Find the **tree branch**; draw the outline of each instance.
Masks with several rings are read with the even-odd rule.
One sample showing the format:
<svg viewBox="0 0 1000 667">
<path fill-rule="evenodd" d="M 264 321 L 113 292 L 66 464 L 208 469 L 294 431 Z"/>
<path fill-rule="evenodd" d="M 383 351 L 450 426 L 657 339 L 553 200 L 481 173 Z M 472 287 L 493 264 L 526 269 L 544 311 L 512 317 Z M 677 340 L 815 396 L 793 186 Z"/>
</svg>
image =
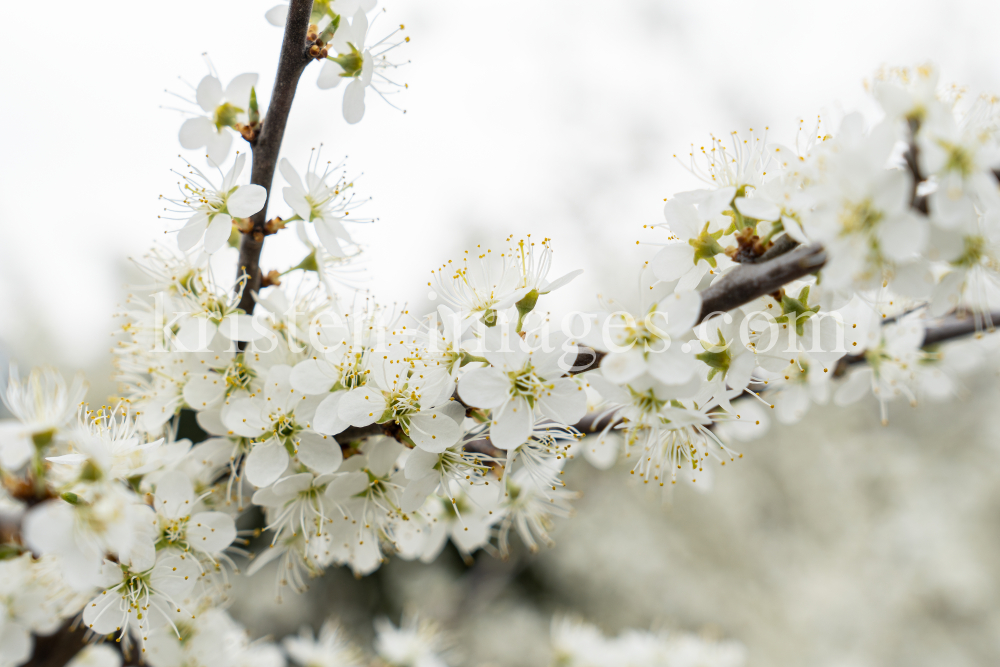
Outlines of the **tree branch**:
<svg viewBox="0 0 1000 667">
<path fill-rule="evenodd" d="M 740 265 L 732 269 L 719 280 L 701 292 L 702 306 L 699 322 L 704 320 L 714 313 L 726 312 L 767 294 L 773 293 L 789 282 L 819 271 L 825 265 L 827 258 L 826 252 L 822 245 L 814 244 L 798 247 L 766 262 Z"/>
<path fill-rule="evenodd" d="M 921 347 L 925 348 L 969 335 L 993 331 L 995 323 L 1000 322 L 1000 310 L 989 313 L 973 313 L 951 314 L 937 320 L 934 326 L 927 326 L 923 343 Z M 834 372 L 834 376 L 843 376 L 850 367 L 865 362 L 867 358 L 862 354 L 845 356 L 839 360 Z"/>
<path fill-rule="evenodd" d="M 86 628 L 83 623 L 75 623 L 68 621 L 53 634 L 46 636 L 34 636 L 34 648 L 32 656 L 22 667 L 62 667 L 66 664 L 80 651 L 86 646 L 85 640 Z"/>
<path fill-rule="evenodd" d="M 251 232 L 243 234 L 240 245 L 238 277 L 245 271 L 249 279 L 245 285 L 239 306 L 247 313 L 251 313 L 256 305 L 252 295 L 261 288 L 261 273 L 259 261 L 265 235 L 265 228 L 273 178 L 290 110 L 300 76 L 311 60 L 306 43 L 306 36 L 314 0 L 291 0 L 287 17 L 276 77 L 269 105 L 258 135 L 251 145 L 253 157 L 251 183 L 264 187 L 268 195 L 264 207 L 250 219 L 253 225 Z"/>
</svg>

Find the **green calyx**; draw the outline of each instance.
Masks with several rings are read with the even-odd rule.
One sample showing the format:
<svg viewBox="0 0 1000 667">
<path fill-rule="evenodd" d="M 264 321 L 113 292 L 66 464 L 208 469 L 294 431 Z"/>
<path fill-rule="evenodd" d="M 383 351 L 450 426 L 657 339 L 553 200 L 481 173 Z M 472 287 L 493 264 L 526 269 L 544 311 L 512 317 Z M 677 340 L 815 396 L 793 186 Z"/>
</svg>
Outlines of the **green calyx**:
<svg viewBox="0 0 1000 667">
<path fill-rule="evenodd" d="M 975 171 L 975 165 L 972 154 L 964 147 L 941 140 L 937 143 L 946 151 L 947 155 L 944 170 L 956 172 L 964 177 L 971 176 Z"/>
<path fill-rule="evenodd" d="M 347 43 L 350 48 L 350 53 L 344 54 L 339 54 L 335 57 L 328 57 L 328 59 L 337 63 L 343 70 L 340 76 L 348 78 L 353 78 L 359 76 L 362 70 L 364 58 L 362 53 L 358 51 L 353 44 Z"/>
<path fill-rule="evenodd" d="M 695 250 L 694 259 L 694 263 L 697 264 L 699 260 L 705 260 L 711 267 L 716 268 L 717 264 L 714 256 L 724 253 L 724 248 L 717 242 L 723 235 L 723 230 L 711 233 L 708 232 L 709 223 L 706 223 L 702 232 L 696 237 L 689 240 L 688 242 Z"/>
<path fill-rule="evenodd" d="M 292 271 L 299 270 L 310 271 L 319 273 L 319 265 L 317 259 L 317 251 L 314 249 L 295 266 L 294 266 L 283 273 L 288 273 Z"/>
<path fill-rule="evenodd" d="M 632 397 L 634 405 L 644 412 L 649 413 L 656 413 L 667 404 L 667 401 L 657 398 L 651 388 L 643 392 L 638 392 L 627 386 Z"/>
<path fill-rule="evenodd" d="M 515 304 L 518 311 L 518 319 L 516 331 L 521 332 L 524 318 L 533 310 L 537 302 L 539 295 L 538 289 L 533 289 Z"/>
<path fill-rule="evenodd" d="M 733 223 L 727 233 L 739 232 L 747 228 L 752 228 L 756 234 L 756 228 L 759 221 L 745 216 L 739 212 L 734 203 L 730 202 L 731 209 L 722 213 L 732 219 Z M 737 198 L 746 196 L 747 189 L 747 185 L 742 185 L 736 191 L 733 201 Z"/>
<path fill-rule="evenodd" d="M 810 287 L 806 285 L 800 292 L 798 298 L 793 298 L 782 292 L 781 304 L 782 314 L 774 320 L 779 323 L 794 323 L 797 335 L 803 335 L 805 321 L 820 310 L 820 306 L 809 307 L 808 303 L 808 299 Z"/>
<path fill-rule="evenodd" d="M 718 337 L 718 346 L 700 341 L 705 350 L 694 357 L 706 364 L 710 369 L 707 378 L 709 380 L 713 379 L 716 374 L 720 374 L 724 378 L 730 366 L 732 359 L 729 349 L 721 330 L 717 329 Z"/>
<path fill-rule="evenodd" d="M 237 116 L 245 110 L 235 106 L 230 103 L 226 102 L 216 108 L 213 121 L 217 129 L 221 131 L 223 127 L 235 127 Z"/>
<path fill-rule="evenodd" d="M 497 311 L 493 309 L 489 309 L 484 312 L 483 317 L 484 324 L 488 327 L 494 327 L 497 323 Z"/>
<path fill-rule="evenodd" d="M 986 241 L 982 236 L 965 236 L 963 239 L 963 252 L 957 259 L 953 260 L 952 264 L 957 267 L 970 268 L 980 263 L 985 253 Z"/>
<path fill-rule="evenodd" d="M 0 561 L 15 558 L 26 552 L 26 548 L 16 544 L 0 544 Z"/>
<path fill-rule="evenodd" d="M 843 235 L 855 233 L 871 232 L 884 216 L 881 210 L 874 209 L 870 198 L 858 202 L 846 204 L 839 215 Z"/>
<path fill-rule="evenodd" d="M 32 434 L 32 440 L 37 450 L 42 450 L 50 444 L 55 434 L 55 429 L 50 429 L 48 430 Z"/>
<path fill-rule="evenodd" d="M 474 362 L 489 363 L 486 358 L 473 355 L 464 350 L 461 353 L 460 367 L 463 367 L 468 364 Z"/>
</svg>

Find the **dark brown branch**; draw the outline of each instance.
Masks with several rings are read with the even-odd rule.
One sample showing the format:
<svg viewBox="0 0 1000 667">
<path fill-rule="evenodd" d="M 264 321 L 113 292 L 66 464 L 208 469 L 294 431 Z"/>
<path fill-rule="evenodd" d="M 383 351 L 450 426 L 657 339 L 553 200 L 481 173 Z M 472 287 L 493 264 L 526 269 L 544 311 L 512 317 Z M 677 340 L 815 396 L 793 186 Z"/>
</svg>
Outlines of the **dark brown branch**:
<svg viewBox="0 0 1000 667">
<path fill-rule="evenodd" d="M 715 313 L 726 312 L 767 294 L 773 293 L 789 282 L 819 271 L 824 265 L 827 258 L 825 249 L 819 244 L 798 247 L 767 262 L 741 265 L 731 270 L 718 281 L 701 292 L 703 302 L 699 322 Z"/>
<path fill-rule="evenodd" d="M 62 667 L 66 664 L 85 646 L 84 639 L 86 629 L 81 622 L 74 628 L 71 621 L 69 621 L 51 636 L 34 636 L 35 645 L 32 656 L 22 667 Z"/>
<path fill-rule="evenodd" d="M 964 313 L 960 315 L 952 314 L 936 320 L 934 326 L 927 326 L 922 347 L 926 348 L 955 339 L 974 334 L 993 332 L 996 323 L 1000 322 L 1000 311 L 996 311 L 986 314 L 980 314 Z M 834 376 L 843 376 L 850 367 L 866 362 L 864 354 L 846 356 L 840 359 L 834 372 Z"/>
<path fill-rule="evenodd" d="M 247 313 L 253 312 L 255 304 L 252 294 L 261 288 L 261 273 L 259 261 L 265 235 L 265 228 L 272 184 L 285 129 L 298 82 L 304 69 L 311 61 L 306 43 L 306 39 L 313 0 L 291 0 L 287 17 L 276 78 L 269 105 L 260 130 L 251 146 L 253 157 L 251 183 L 264 187 L 268 194 L 264 207 L 251 218 L 253 225 L 252 231 L 243 234 L 240 246 L 238 277 L 245 271 L 249 279 L 244 289 L 239 306 Z"/>
<path fill-rule="evenodd" d="M 911 117 L 908 121 L 909 136 L 907 149 L 903 156 L 912 179 L 911 188 L 911 206 L 918 211 L 926 215 L 929 211 L 927 197 L 918 195 L 918 187 L 925 179 L 919 166 L 919 148 L 916 143 L 916 136 L 920 126 L 920 120 Z"/>
</svg>

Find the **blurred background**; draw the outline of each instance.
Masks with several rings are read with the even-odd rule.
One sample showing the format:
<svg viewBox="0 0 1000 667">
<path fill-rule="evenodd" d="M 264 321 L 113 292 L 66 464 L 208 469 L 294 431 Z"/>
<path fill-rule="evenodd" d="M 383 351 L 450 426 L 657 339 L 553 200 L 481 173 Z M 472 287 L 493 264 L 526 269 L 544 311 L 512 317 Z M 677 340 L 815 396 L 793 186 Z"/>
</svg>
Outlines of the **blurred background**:
<svg viewBox="0 0 1000 667">
<path fill-rule="evenodd" d="M 346 155 L 360 194 L 374 199 L 358 212 L 379 222 L 353 231 L 366 248 L 366 286 L 382 302 L 408 303 L 414 313 L 427 309 L 428 272 L 476 244 L 500 249 L 508 235 L 554 238 L 556 276 L 582 266 L 584 274 L 561 293 L 561 310 L 593 309 L 597 292 L 628 297 L 635 288 L 634 270 L 653 250 L 636 246 L 644 224 L 660 223 L 663 197 L 699 185 L 672 157 L 733 130 L 767 130 L 776 140 L 791 141 L 800 119 L 836 118 L 841 109 L 865 108 L 862 81 L 880 66 L 937 62 L 946 80 L 984 92 L 1000 91 L 1000 63 L 994 44 L 1000 5 L 981 2 L 689 2 L 658 0 L 578 1 L 413 0 L 389 4 L 372 26 L 375 35 L 403 22 L 412 39 L 399 56 L 413 60 L 396 78 L 410 87 L 394 99 L 405 115 L 369 94 L 365 120 L 351 127 L 341 119 L 342 90 L 317 90 L 317 66 L 306 71 L 293 108 L 283 154 L 301 168 L 317 144 L 335 161 Z M 608 630 L 659 625 L 738 639 L 748 646 L 752 665 L 974 665 L 1000 662 L 1000 493 L 991 473 L 998 457 L 996 375 L 991 368 L 967 380 L 965 401 L 893 410 L 891 426 L 879 427 L 875 406 L 817 410 L 815 419 L 745 446 L 741 463 L 724 469 L 707 495 L 679 485 L 671 505 L 626 484 L 623 467 L 601 474 L 578 460 L 567 474 L 570 487 L 585 490 L 576 517 L 557 528 L 557 548 L 500 562 L 482 554 L 469 569 L 450 551 L 431 567 L 394 560 L 372 577 L 356 582 L 347 572 L 329 572 L 308 596 L 273 607 L 269 572 L 241 586 L 233 612 L 256 631 L 282 634 L 335 613 L 362 634 L 370 632 L 372 615 L 417 608 L 454 628 L 470 661 L 543 666 L 549 619 L 555 610 L 581 613 Z M 170 4 L 53 2 L 4 4 L 0 25 L 0 128 L 4 129 L 0 179 L 0 366 L 48 364 L 89 375 L 93 403 L 110 394 L 112 314 L 137 276 L 126 258 L 143 254 L 153 240 L 173 244 L 156 195 L 176 193 L 181 113 L 163 107 L 189 107 L 165 90 L 187 97 L 207 70 L 200 54 L 207 51 L 224 84 L 241 72 L 258 72 L 262 107 L 271 87 L 282 33 L 262 18 L 276 0 L 173 0 Z M 268 243 L 261 265 L 281 270 L 301 259 L 293 243 Z M 181 153 L 199 167 L 205 161 L 195 150 Z"/>
</svg>

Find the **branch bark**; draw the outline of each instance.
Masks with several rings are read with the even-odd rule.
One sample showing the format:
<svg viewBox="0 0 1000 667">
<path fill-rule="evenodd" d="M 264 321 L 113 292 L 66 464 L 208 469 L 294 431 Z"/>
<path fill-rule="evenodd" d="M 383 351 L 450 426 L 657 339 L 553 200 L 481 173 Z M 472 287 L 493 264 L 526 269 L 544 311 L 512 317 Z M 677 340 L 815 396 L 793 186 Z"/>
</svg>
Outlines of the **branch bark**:
<svg viewBox="0 0 1000 667">
<path fill-rule="evenodd" d="M 822 245 L 814 244 L 806 246 L 800 246 L 768 261 L 750 264 L 743 264 L 731 270 L 719 280 L 701 292 L 702 306 L 699 323 L 714 313 L 726 312 L 767 294 L 773 293 L 787 283 L 818 271 L 825 265 L 827 258 L 826 252 Z"/>
<path fill-rule="evenodd" d="M 267 192 L 267 199 L 263 208 L 250 219 L 254 226 L 251 231 L 243 234 L 240 246 L 238 277 L 245 271 L 248 277 L 239 306 L 247 313 L 251 313 L 256 305 L 252 295 L 261 288 L 261 272 L 259 261 L 265 235 L 265 227 L 274 174 L 290 110 L 300 76 L 311 60 L 306 44 L 306 36 L 314 0 L 291 0 L 287 17 L 276 77 L 269 105 L 258 136 L 251 145 L 253 158 L 251 183 L 264 187 Z"/>
<path fill-rule="evenodd" d="M 35 643 L 32 657 L 21 667 L 62 667 L 66 664 L 80 651 L 86 646 L 85 640 L 86 628 L 82 623 L 77 623 L 74 628 L 72 621 L 67 621 L 62 627 L 53 634 L 48 636 L 34 636 Z"/>
</svg>

